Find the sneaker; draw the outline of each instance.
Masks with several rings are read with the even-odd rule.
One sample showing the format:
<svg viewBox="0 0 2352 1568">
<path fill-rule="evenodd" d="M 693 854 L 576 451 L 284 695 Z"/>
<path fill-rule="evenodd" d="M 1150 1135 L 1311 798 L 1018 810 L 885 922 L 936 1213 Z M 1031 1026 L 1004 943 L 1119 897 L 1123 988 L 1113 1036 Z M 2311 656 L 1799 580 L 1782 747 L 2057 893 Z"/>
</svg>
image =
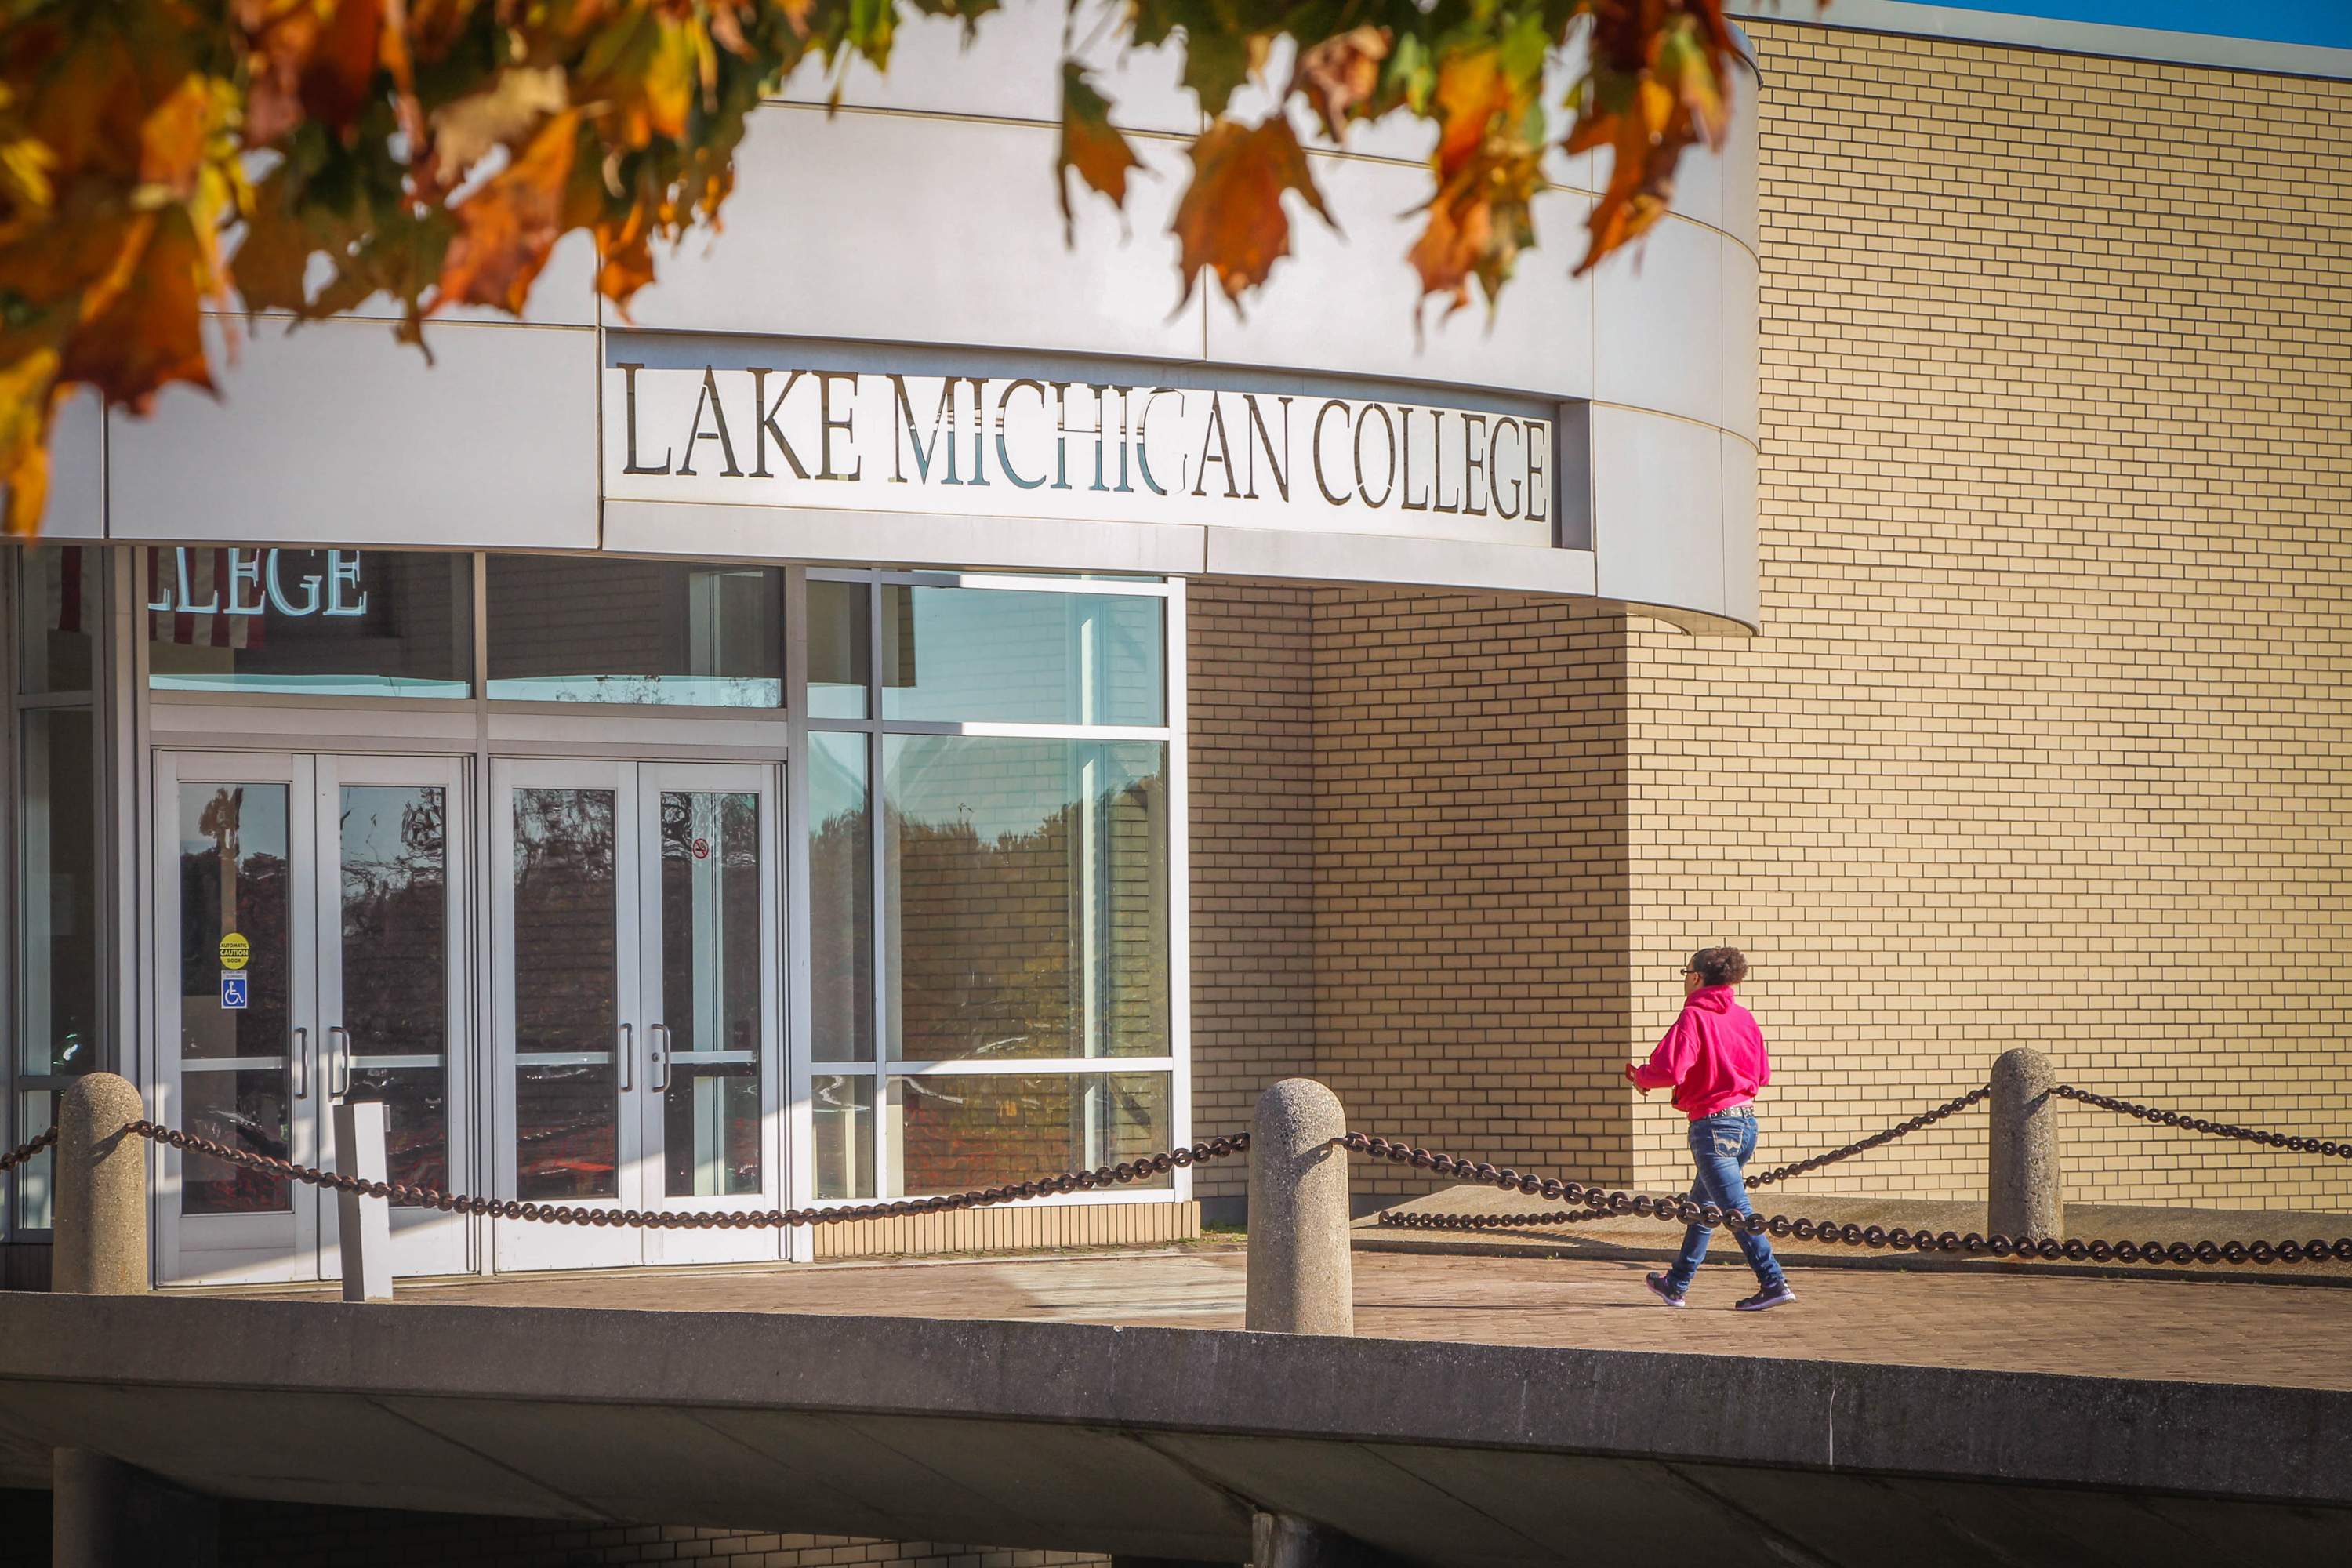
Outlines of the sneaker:
<svg viewBox="0 0 2352 1568">
<path fill-rule="evenodd" d="M 1687 1305 L 1685 1294 L 1672 1289 L 1667 1283 L 1667 1277 L 1663 1273 L 1652 1272 L 1646 1275 L 1645 1282 L 1649 1289 L 1664 1306 L 1676 1309 L 1684 1308 Z"/>
<path fill-rule="evenodd" d="M 1793 1303 L 1795 1300 L 1793 1292 L 1785 1282 L 1735 1302 L 1735 1310 L 1741 1311 L 1760 1311 Z"/>
</svg>

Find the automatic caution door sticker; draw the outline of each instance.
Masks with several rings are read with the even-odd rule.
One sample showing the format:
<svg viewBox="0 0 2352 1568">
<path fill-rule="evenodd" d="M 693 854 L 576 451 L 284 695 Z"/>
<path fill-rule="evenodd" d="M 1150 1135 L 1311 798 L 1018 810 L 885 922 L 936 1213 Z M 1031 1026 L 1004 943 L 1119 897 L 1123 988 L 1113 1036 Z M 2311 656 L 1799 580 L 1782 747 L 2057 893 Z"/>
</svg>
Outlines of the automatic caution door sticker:
<svg viewBox="0 0 2352 1568">
<path fill-rule="evenodd" d="M 246 968 L 250 959 L 251 946 L 249 940 L 240 933 L 232 931 L 222 937 L 218 945 L 218 956 L 221 966 L 228 971 L 240 971 Z"/>
</svg>

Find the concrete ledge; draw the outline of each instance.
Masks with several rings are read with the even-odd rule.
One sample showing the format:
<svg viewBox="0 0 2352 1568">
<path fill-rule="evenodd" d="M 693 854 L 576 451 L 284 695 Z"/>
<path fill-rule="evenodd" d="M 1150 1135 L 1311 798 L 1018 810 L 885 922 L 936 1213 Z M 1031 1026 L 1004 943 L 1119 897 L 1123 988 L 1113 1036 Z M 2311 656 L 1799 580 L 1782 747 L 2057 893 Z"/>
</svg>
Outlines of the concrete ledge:
<svg viewBox="0 0 2352 1568">
<path fill-rule="evenodd" d="M 491 1454 L 541 1510 L 583 1497 L 562 1479 L 576 1443 L 597 1442 L 594 1406 L 647 1436 L 662 1425 L 795 1417 L 953 1426 L 952 1447 L 1014 1456 L 1097 1429 L 1150 1438 L 1184 1436 L 1505 1451 L 2148 1491 L 2219 1499 L 2352 1507 L 2352 1393 L 1774 1359 L 1024 1322 L 157 1298 L 81 1299 L 0 1295 L 0 1418 L 34 1441 L 106 1451 L 199 1489 L 259 1497 L 306 1470 L 318 1479 L 291 1492 L 311 1501 L 384 1496 L 368 1426 L 391 1421 L 379 1442 L 433 1449 L 400 1464 L 461 1495 Z M 1008 1539 L 960 1527 L 948 1539 Z"/>
</svg>

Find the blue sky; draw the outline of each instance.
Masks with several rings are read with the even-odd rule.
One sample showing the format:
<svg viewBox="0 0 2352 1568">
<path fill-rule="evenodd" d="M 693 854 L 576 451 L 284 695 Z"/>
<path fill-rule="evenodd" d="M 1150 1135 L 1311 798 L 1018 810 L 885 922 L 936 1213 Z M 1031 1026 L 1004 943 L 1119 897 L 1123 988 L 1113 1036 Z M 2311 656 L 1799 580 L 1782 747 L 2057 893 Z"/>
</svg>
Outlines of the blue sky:
<svg viewBox="0 0 2352 1568">
<path fill-rule="evenodd" d="M 2352 47 L 2352 0 L 1902 0 L 1905 4 L 1931 3 L 1953 8 L 2062 20 L 2150 28 L 2227 37 L 2337 47 Z"/>
</svg>

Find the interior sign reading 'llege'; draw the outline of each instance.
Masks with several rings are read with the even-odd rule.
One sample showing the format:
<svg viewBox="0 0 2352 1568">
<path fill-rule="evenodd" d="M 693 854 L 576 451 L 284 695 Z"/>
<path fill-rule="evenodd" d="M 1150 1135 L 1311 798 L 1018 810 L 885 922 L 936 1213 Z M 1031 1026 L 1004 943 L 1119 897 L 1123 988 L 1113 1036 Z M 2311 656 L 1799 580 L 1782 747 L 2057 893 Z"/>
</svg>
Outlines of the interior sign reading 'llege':
<svg viewBox="0 0 2352 1568">
<path fill-rule="evenodd" d="M 617 360 L 605 371 L 605 495 L 624 499 L 981 516 L 1208 524 L 1549 545 L 1553 535 L 1554 434 L 1550 420 L 1480 409 L 1296 393 L 1047 379 L 794 368 L 781 358 L 775 365 L 657 365 Z"/>
</svg>

